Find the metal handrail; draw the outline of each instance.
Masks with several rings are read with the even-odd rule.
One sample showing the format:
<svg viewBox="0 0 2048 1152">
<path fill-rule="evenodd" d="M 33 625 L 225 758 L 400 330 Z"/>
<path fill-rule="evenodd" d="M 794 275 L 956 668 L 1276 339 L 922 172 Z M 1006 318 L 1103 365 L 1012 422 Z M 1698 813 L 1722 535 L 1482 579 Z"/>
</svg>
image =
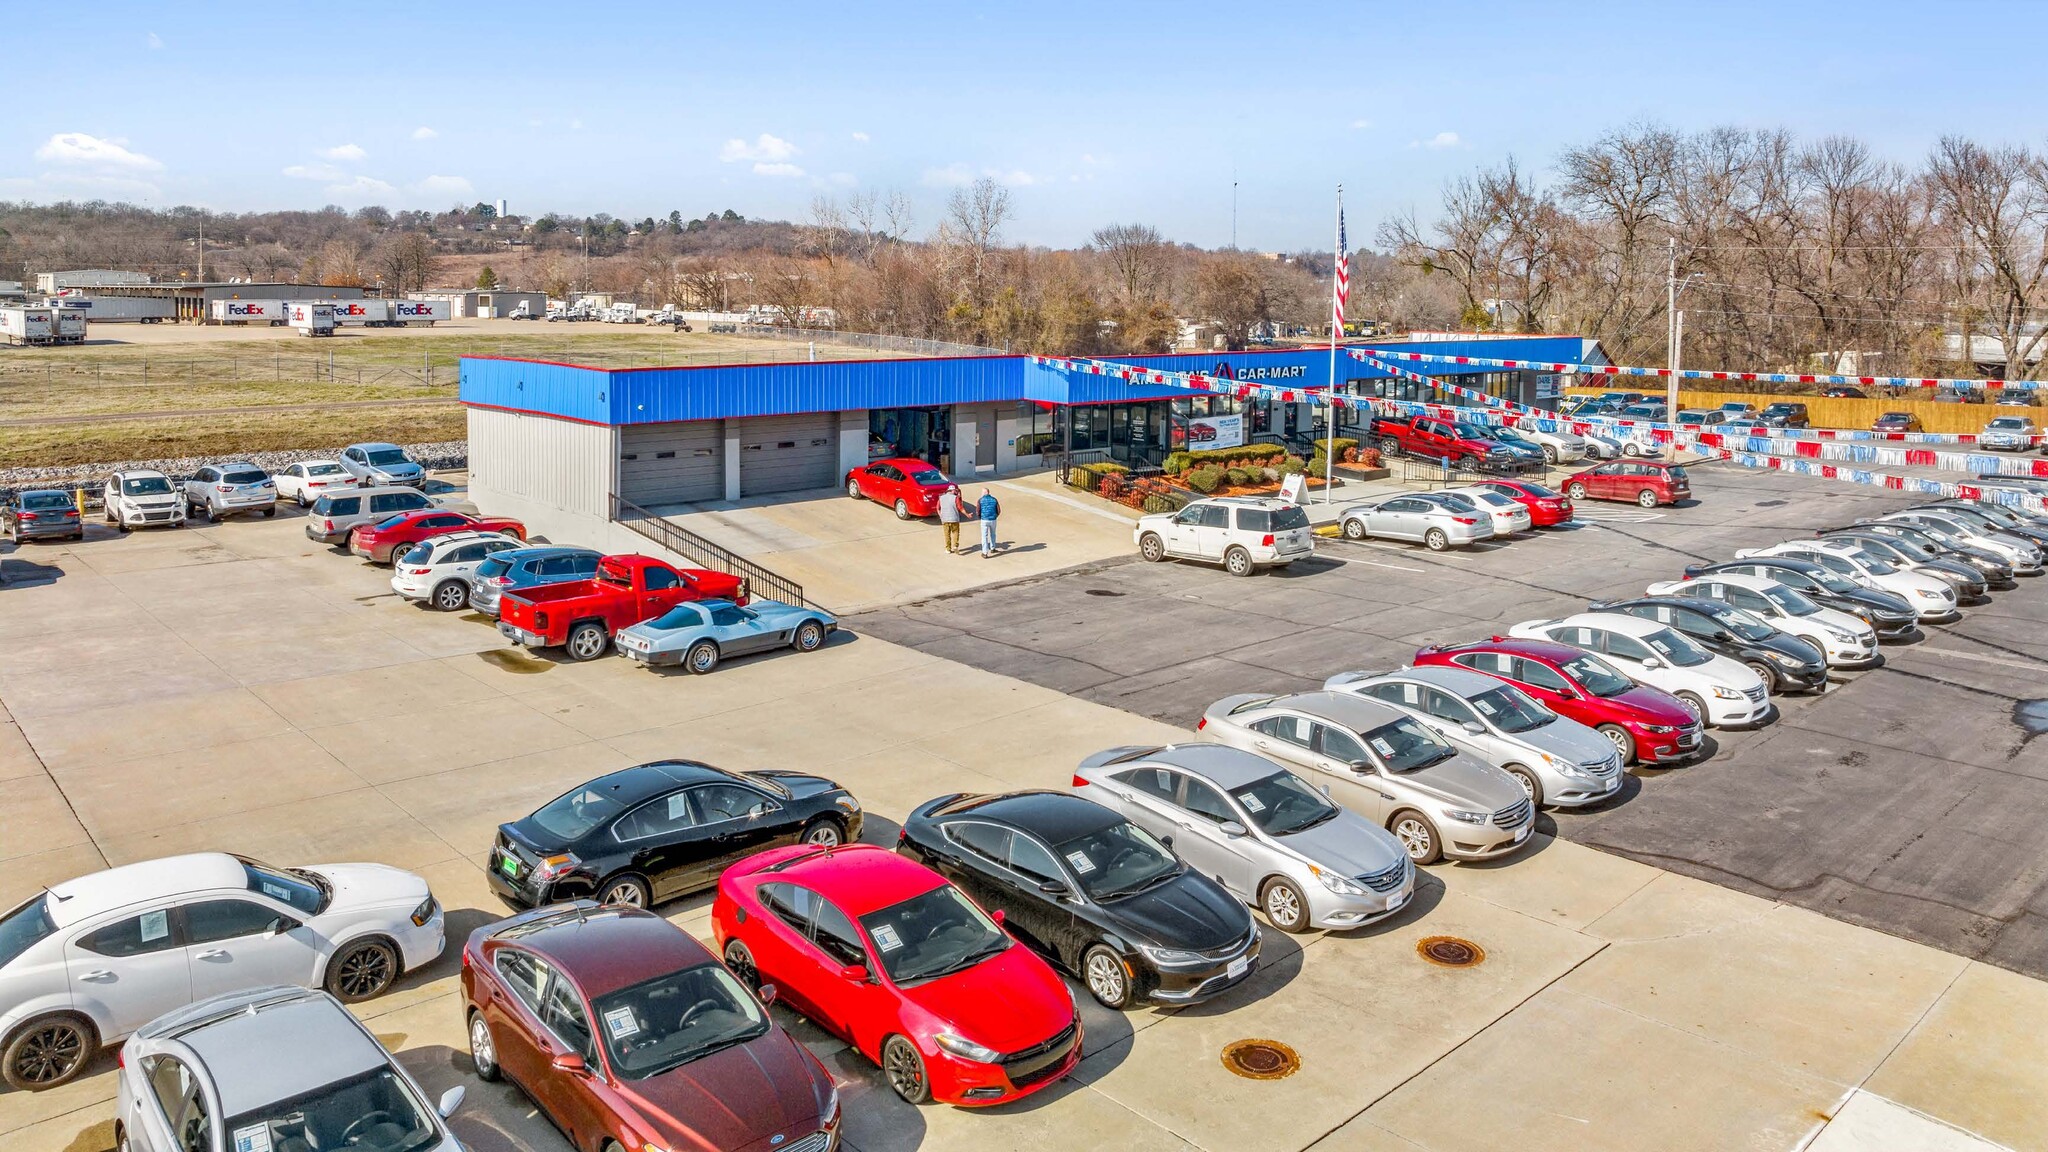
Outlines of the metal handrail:
<svg viewBox="0 0 2048 1152">
<path fill-rule="evenodd" d="M 775 599 L 797 606 L 820 607 L 806 598 L 801 585 L 673 523 L 642 507 L 611 493 L 611 519 L 676 554 L 687 557 L 703 567 L 743 578 L 751 595 L 766 591 Z"/>
</svg>

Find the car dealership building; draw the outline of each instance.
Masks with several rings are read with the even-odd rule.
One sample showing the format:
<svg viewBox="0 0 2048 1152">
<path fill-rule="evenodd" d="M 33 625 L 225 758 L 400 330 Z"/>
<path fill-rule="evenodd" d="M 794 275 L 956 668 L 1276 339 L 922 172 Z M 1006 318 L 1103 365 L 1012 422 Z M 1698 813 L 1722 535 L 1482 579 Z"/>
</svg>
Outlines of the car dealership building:
<svg viewBox="0 0 2048 1152">
<path fill-rule="evenodd" d="M 1267 439 L 1305 446 L 1325 431 L 1326 404 L 1253 401 L 1056 370 L 1021 355 L 809 362 L 761 365 L 626 369 L 474 356 L 462 360 L 460 397 L 467 410 L 471 499 L 494 513 L 520 517 L 537 531 L 590 538 L 590 522 L 615 520 L 621 502 L 647 509 L 837 487 L 847 472 L 879 456 L 917 456 L 964 480 L 1041 468 L 1051 453 L 1069 449 L 1134 464 L 1157 463 L 1171 450 Z M 1331 356 L 1327 347 L 1112 358 L 1118 363 L 1319 391 L 1331 383 Z M 1382 349 L 1557 362 L 1603 362 L 1594 340 L 1559 336 L 1499 337 L 1444 335 L 1374 341 Z M 1544 374 L 1435 366 L 1429 374 L 1520 403 L 1549 406 L 1558 392 L 1556 378 Z M 1340 393 L 1440 400 L 1430 389 L 1339 354 L 1335 368 Z M 1359 414 L 1340 411 L 1340 436 Z"/>
</svg>

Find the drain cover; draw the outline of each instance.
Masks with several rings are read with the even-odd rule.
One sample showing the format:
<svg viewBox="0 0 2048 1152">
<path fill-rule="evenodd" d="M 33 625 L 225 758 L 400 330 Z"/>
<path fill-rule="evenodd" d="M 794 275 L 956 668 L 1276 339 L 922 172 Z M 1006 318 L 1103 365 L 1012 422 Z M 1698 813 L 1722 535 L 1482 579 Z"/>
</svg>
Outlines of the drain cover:
<svg viewBox="0 0 2048 1152">
<path fill-rule="evenodd" d="M 1240 1077 L 1263 1080 L 1286 1078 L 1300 1067 L 1299 1057 L 1291 1047 L 1277 1041 L 1261 1039 L 1248 1039 L 1231 1043 L 1223 1049 L 1222 1061 L 1227 1070 Z"/>
<path fill-rule="evenodd" d="M 1474 942 L 1454 937 L 1436 936 L 1422 939 L 1417 945 L 1417 951 L 1425 960 L 1441 966 L 1458 968 L 1476 966 L 1484 960 L 1485 954 L 1482 948 Z"/>
</svg>

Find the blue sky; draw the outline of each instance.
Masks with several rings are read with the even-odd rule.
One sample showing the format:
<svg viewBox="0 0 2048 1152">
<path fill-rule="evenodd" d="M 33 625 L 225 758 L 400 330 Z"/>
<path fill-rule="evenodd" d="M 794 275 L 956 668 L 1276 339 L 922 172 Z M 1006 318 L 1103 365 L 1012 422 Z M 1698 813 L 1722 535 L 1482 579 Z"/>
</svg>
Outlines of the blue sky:
<svg viewBox="0 0 2048 1152">
<path fill-rule="evenodd" d="M 1172 238 L 1210 246 L 1230 242 L 1232 174 L 1238 182 L 1237 238 L 1246 248 L 1289 249 L 1330 244 L 1333 187 L 1343 182 L 1354 243 L 1366 243 L 1387 214 L 1431 206 L 1446 176 L 1513 156 L 1543 173 L 1561 150 L 1638 117 L 1689 130 L 1722 123 L 1861 135 L 1885 156 L 1915 163 L 1942 133 L 2043 144 L 2042 100 L 1994 49 L 2035 37 L 2039 6 L 1983 2 L 1580 3 L 1108 3 L 1034 2 L 974 10 L 955 3 L 150 6 L 112 2 L 61 6 L 11 23 L 10 82 L 20 98 L 0 120 L 0 199 L 108 198 L 233 210 L 367 204 L 428 208 L 505 197 L 514 212 L 608 212 L 632 218 L 735 209 L 748 216 L 797 218 L 816 195 L 902 187 L 917 205 L 919 231 L 934 223 L 952 186 L 988 174 L 1013 187 L 1012 240 L 1068 246 L 1109 221 L 1149 221 Z"/>
</svg>

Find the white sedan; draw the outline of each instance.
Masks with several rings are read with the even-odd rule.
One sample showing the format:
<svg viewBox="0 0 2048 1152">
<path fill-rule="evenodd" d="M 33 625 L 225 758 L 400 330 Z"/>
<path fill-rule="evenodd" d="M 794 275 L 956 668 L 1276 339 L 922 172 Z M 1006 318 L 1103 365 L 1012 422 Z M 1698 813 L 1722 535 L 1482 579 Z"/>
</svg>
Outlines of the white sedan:
<svg viewBox="0 0 2048 1152">
<path fill-rule="evenodd" d="M 1764 577 L 1726 572 L 1711 572 L 1692 579 L 1651 584 L 1645 591 L 1652 596 L 1686 596 L 1723 601 L 1763 618 L 1770 625 L 1810 644 L 1831 667 L 1869 667 L 1879 659 L 1875 631 L 1869 623 L 1847 612 L 1821 606 L 1801 592 Z M 1738 558 L 1750 558 L 1747 553 L 1738 553 Z"/>
<path fill-rule="evenodd" d="M 53 1088 L 74 1078 L 101 1046 L 119 1041 L 169 1010 L 228 992 L 277 985 L 323 987 L 342 1001 L 362 1001 L 384 992 L 400 975 L 437 959 L 444 947 L 444 914 L 423 878 L 382 864 L 340 864 L 284 869 L 224 853 L 203 853 L 125 865 L 54 885 L 0 918 L 0 1076 L 17 1091 Z"/>
<path fill-rule="evenodd" d="M 526 547 L 526 542 L 510 535 L 497 532 L 467 531 L 450 533 L 419 542 L 394 560 L 391 586 L 396 593 L 408 601 L 427 603 L 440 611 L 456 611 L 468 606 L 472 588 L 471 578 L 477 567 L 494 553 Z"/>
<path fill-rule="evenodd" d="M 1948 581 L 1928 573 L 1900 568 L 1851 539 L 1790 540 L 1762 549 L 1738 550 L 1736 559 L 1777 556 L 1814 561 L 1865 586 L 1902 596 L 1912 604 L 1922 620 L 1952 619 L 1959 609 L 1955 589 Z"/>
<path fill-rule="evenodd" d="M 1491 488 L 1483 486 L 1465 486 L 1444 491 L 1464 497 L 1486 515 L 1496 537 L 1506 536 L 1533 530 L 1532 515 L 1526 505 Z"/>
<path fill-rule="evenodd" d="M 358 487 L 359 479 L 344 470 L 338 462 L 331 460 L 310 460 L 291 464 L 274 474 L 273 478 L 279 498 L 295 500 L 301 507 L 308 507 L 321 496 L 335 490 Z"/>
<path fill-rule="evenodd" d="M 1673 694 L 1704 723 L 1717 727 L 1759 724 L 1768 719 L 1772 710 L 1766 685 L 1753 669 L 1731 658 L 1711 653 L 1663 623 L 1619 613 L 1588 612 L 1557 620 L 1529 621 L 1511 627 L 1511 637 L 1558 642 L 1600 655 L 1631 678 Z"/>
</svg>

